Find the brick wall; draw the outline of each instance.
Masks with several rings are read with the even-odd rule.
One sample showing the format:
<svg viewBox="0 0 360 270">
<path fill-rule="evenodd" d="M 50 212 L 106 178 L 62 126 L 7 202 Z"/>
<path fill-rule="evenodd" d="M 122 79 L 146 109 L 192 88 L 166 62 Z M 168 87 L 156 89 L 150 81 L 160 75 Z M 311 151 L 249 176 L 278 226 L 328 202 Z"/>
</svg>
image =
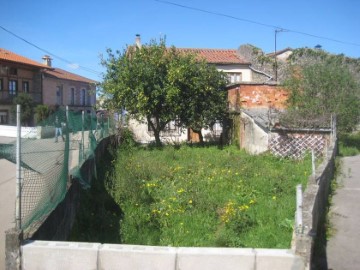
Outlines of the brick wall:
<svg viewBox="0 0 360 270">
<path fill-rule="evenodd" d="M 228 100 L 230 109 L 249 108 L 266 108 L 270 107 L 278 109 L 284 109 L 286 106 L 286 102 L 288 97 L 288 93 L 284 89 L 279 86 L 270 84 L 241 84 L 239 85 L 235 85 L 228 90 Z"/>
</svg>

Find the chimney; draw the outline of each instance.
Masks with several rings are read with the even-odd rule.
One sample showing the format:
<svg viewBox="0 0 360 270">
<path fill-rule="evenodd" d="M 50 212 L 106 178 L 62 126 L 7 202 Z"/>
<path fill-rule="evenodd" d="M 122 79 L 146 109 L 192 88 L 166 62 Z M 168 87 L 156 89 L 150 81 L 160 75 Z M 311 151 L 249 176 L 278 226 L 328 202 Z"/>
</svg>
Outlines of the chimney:
<svg viewBox="0 0 360 270">
<path fill-rule="evenodd" d="M 136 34 L 135 43 L 138 48 L 141 48 L 141 41 L 140 34 Z"/>
<path fill-rule="evenodd" d="M 51 60 L 52 62 L 52 58 L 49 57 L 51 56 L 45 55 L 42 57 L 43 61 L 44 59 L 43 64 L 49 67 L 53 66 L 52 65 Z"/>
</svg>

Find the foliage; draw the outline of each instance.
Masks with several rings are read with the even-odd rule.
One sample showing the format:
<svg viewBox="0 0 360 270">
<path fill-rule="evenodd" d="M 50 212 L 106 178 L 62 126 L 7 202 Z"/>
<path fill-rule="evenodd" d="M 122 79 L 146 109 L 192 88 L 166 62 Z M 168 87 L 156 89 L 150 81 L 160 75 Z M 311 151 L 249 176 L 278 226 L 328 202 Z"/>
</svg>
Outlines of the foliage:
<svg viewBox="0 0 360 270">
<path fill-rule="evenodd" d="M 215 66 L 209 66 L 205 61 L 197 60 L 195 55 L 185 55 L 174 62 L 169 74 L 170 82 L 175 88 L 177 92 L 174 98 L 174 103 L 172 107 L 176 109 L 176 113 L 180 125 L 190 128 L 195 132 L 199 134 L 200 142 L 204 142 L 201 132 L 201 128 L 212 128 L 216 121 L 220 121 L 226 118 L 227 106 L 227 92 L 224 90 L 227 82 L 225 75 L 217 70 Z"/>
<path fill-rule="evenodd" d="M 42 104 L 35 107 L 35 118 L 37 123 L 40 124 L 52 114 L 54 112 L 49 108 L 50 107 L 44 104 Z"/>
<path fill-rule="evenodd" d="M 197 128 L 201 125 L 207 126 L 214 119 L 214 115 L 222 104 L 222 98 L 220 104 L 213 109 L 203 103 L 214 104 L 212 100 L 223 96 L 218 90 L 223 86 L 224 78 L 216 73 L 214 68 L 206 65 L 200 61 L 196 61 L 194 56 L 180 53 L 175 47 L 167 48 L 163 38 L 159 43 L 152 41 L 148 44 L 140 47 L 132 46 L 122 52 L 107 50 L 108 58 L 101 60 L 107 71 L 102 85 L 103 91 L 114 107 L 119 108 L 125 108 L 131 116 L 139 121 L 146 121 L 154 132 L 156 143 L 161 145 L 160 133 L 170 121 L 175 120 L 180 115 L 184 123 L 193 125 Z"/>
<path fill-rule="evenodd" d="M 110 243 L 120 243 L 119 226 L 119 220 L 122 216 L 122 212 L 107 191 L 105 185 L 110 185 L 109 181 L 105 183 L 104 179 L 113 169 L 111 161 L 113 160 L 115 154 L 110 147 L 109 147 L 102 159 L 97 164 L 98 169 L 97 174 L 98 177 L 91 180 L 91 185 L 90 189 L 82 189 L 80 192 L 80 205 L 76 215 L 76 219 L 73 225 L 69 241 L 95 242 Z"/>
<path fill-rule="evenodd" d="M 21 106 L 21 124 L 26 126 L 30 125 L 30 123 L 33 119 L 33 113 L 34 103 L 33 99 L 29 94 L 25 93 L 20 93 L 14 98 L 13 103 L 15 105 L 19 105 Z M 16 106 L 15 106 L 11 109 L 15 115 L 16 112 Z"/>
<path fill-rule="evenodd" d="M 178 148 L 169 147 L 148 149 L 140 147 L 127 151 L 120 149 L 117 159 L 112 162 L 115 168 L 112 174 L 108 175 L 107 181 L 112 183 L 108 190 L 125 214 L 120 222 L 121 243 L 132 244 L 186 246 L 258 247 L 269 248 L 288 248 L 291 240 L 295 206 L 295 188 L 298 183 L 305 184 L 311 169 L 309 160 L 298 162 L 279 159 L 269 155 L 254 157 L 239 151 L 234 147 L 226 147 L 221 150 L 215 146 L 211 147 L 182 146 Z"/>
<path fill-rule="evenodd" d="M 339 152 L 341 156 L 352 156 L 359 155 L 360 153 L 360 131 L 357 131 L 359 132 L 348 134 L 342 134 L 339 138 Z"/>
<path fill-rule="evenodd" d="M 360 113 L 360 86 L 353 77 L 349 71 L 345 66 L 338 65 L 336 61 L 326 60 L 325 62 L 302 66 L 293 66 L 290 70 L 290 76 L 285 83 L 285 87 L 289 90 L 290 94 L 288 101 L 291 109 L 295 111 L 299 118 L 311 119 L 315 119 L 319 117 L 327 117 L 331 114 L 337 115 L 337 128 L 340 133 L 350 131 L 358 124 Z"/>
</svg>

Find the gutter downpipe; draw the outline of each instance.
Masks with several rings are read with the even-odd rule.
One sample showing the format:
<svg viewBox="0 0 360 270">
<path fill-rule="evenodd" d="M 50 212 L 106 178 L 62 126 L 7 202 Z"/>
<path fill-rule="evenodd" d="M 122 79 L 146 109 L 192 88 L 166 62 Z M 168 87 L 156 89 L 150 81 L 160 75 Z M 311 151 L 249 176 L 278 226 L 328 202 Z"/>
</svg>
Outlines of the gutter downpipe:
<svg viewBox="0 0 360 270">
<path fill-rule="evenodd" d="M 274 78 L 270 75 L 266 73 L 261 71 L 254 68 L 250 65 L 249 68 L 253 71 L 260 74 L 264 75 L 269 78 L 268 79 L 266 82 L 268 82 Z"/>
</svg>

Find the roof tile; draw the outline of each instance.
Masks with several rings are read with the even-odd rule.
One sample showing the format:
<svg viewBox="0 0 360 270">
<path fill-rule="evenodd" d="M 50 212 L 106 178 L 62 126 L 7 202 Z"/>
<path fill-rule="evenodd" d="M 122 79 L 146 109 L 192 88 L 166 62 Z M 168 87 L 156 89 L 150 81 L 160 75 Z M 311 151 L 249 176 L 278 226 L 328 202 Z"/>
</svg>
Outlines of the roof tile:
<svg viewBox="0 0 360 270">
<path fill-rule="evenodd" d="M 59 68 L 54 68 L 51 70 L 46 70 L 45 73 L 46 74 L 59 79 L 62 79 L 75 81 L 79 81 L 87 83 L 97 83 L 96 81 L 89 79 L 73 73 L 63 70 Z"/>
<path fill-rule="evenodd" d="M 187 48 L 177 48 L 178 51 L 188 53 L 192 53 L 202 58 L 207 62 L 213 64 L 249 64 L 249 62 L 243 59 L 237 54 L 237 50 L 231 49 L 207 49 Z"/>
<path fill-rule="evenodd" d="M 40 68 L 49 68 L 49 67 L 38 62 L 34 61 L 30 59 L 14 53 L 10 51 L 0 48 L 0 60 L 1 60 L 22 64 L 33 66 Z"/>
</svg>

